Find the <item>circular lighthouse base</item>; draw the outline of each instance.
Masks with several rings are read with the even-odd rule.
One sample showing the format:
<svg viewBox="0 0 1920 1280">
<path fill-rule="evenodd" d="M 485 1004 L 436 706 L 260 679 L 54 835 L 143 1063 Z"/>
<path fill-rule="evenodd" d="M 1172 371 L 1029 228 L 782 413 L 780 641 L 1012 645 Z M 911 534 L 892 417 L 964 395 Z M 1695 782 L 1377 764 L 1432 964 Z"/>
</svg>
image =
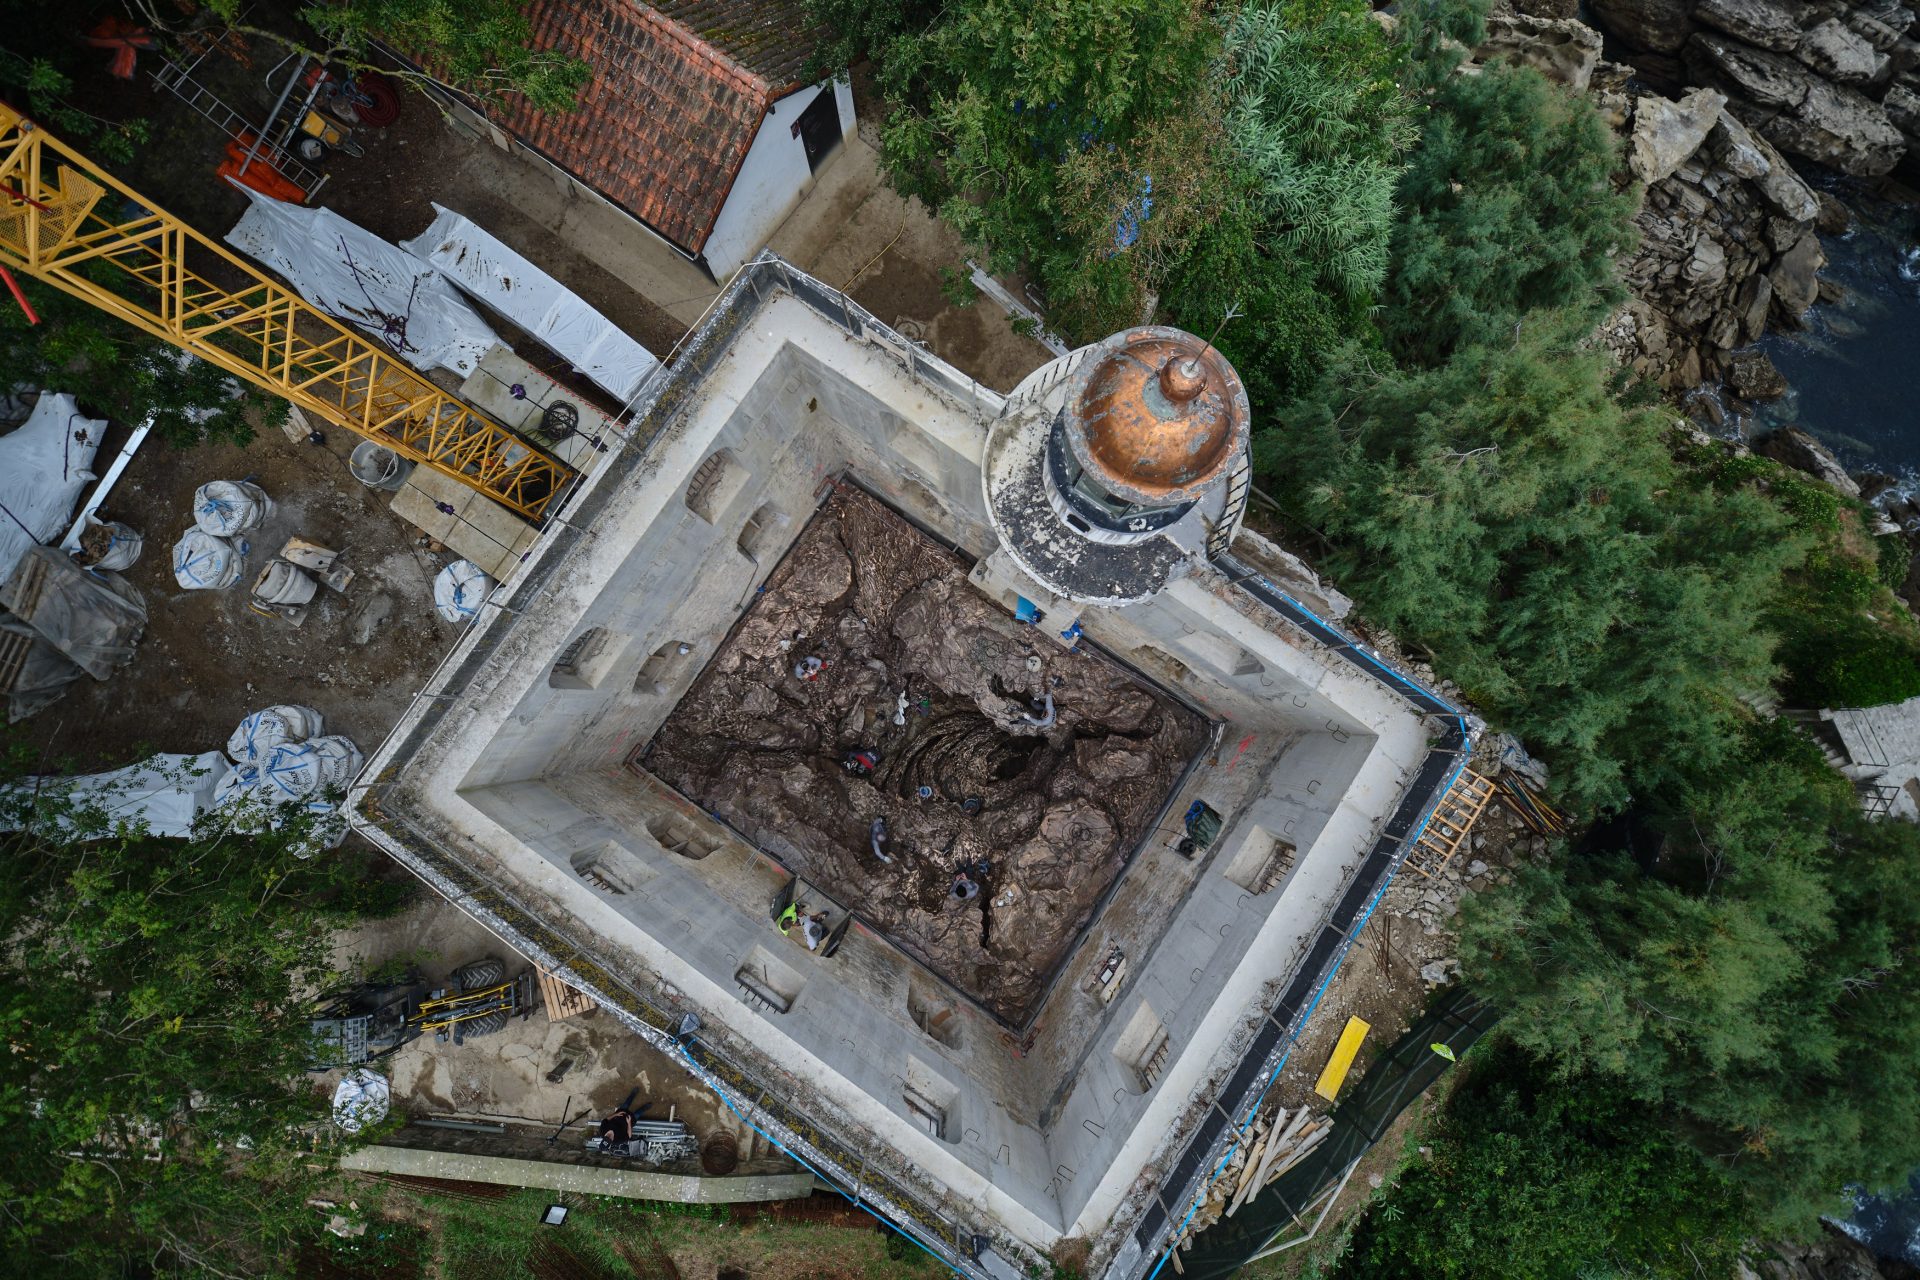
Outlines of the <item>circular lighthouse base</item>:
<svg viewBox="0 0 1920 1280">
<path fill-rule="evenodd" d="M 1053 500 L 1044 457 L 1052 425 L 1047 414 L 1037 409 L 1004 417 L 991 426 L 982 469 L 989 515 L 1000 542 L 1023 570 L 1054 595 L 1091 605 L 1118 606 L 1145 600 L 1160 591 L 1181 567 L 1201 552 L 1202 527 L 1196 512 L 1190 512 L 1176 524 L 1150 537 L 1119 543 L 1103 540 L 1101 530 L 1075 528 L 1072 513 Z"/>
</svg>

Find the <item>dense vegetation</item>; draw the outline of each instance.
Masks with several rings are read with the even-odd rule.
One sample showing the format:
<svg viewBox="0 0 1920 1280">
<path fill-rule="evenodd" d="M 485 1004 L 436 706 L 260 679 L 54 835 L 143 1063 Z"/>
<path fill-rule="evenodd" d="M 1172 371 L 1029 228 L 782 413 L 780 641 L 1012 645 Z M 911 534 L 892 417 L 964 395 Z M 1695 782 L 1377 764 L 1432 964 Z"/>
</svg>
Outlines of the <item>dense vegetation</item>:
<svg viewBox="0 0 1920 1280">
<path fill-rule="evenodd" d="M 1719 1171 L 1683 1143 L 1608 1076 L 1591 1074 L 1562 1081 L 1544 1071 L 1539 1061 L 1496 1033 L 1461 1069 L 1437 1122 L 1420 1137 L 1432 1155 L 1409 1168 L 1393 1191 L 1357 1226 L 1341 1263 L 1343 1277 L 1432 1277 L 1436 1280 L 1544 1280 L 1598 1274 L 1680 1280 L 1731 1274 L 1743 1214 L 1738 1194 Z"/>
<path fill-rule="evenodd" d="M 1920 920 L 1902 886 L 1920 875 L 1920 834 L 1905 824 L 1870 824 L 1809 742 L 1753 710 L 1777 695 L 1801 705 L 1867 704 L 1920 692 L 1915 625 L 1890 592 L 1908 563 L 1904 540 L 1872 541 L 1867 511 L 1800 475 L 1689 436 L 1649 389 L 1628 387 L 1588 337 L 1621 295 L 1611 257 L 1632 243 L 1634 205 L 1612 136 L 1593 108 L 1529 70 L 1496 64 L 1454 74 L 1481 21 L 1473 4 L 1402 4 L 1392 25 L 1343 0 L 1261 0 L 1207 14 L 1171 0 L 1026 8 L 997 0 L 957 0 L 936 11 L 899 2 L 839 28 L 874 57 L 890 101 L 885 154 L 899 184 L 938 206 L 1002 266 L 1022 265 L 1047 291 L 1054 325 L 1079 340 L 1155 316 L 1218 337 L 1250 388 L 1258 469 L 1288 524 L 1362 608 L 1552 764 L 1555 797 L 1580 819 L 1626 814 L 1472 905 L 1462 923 L 1465 973 L 1507 1009 L 1506 1034 L 1470 1066 L 1433 1147 L 1360 1228 L 1343 1275 L 1712 1275 L 1756 1229 L 1804 1235 L 1853 1181 L 1893 1181 L 1920 1160 L 1920 1031 L 1911 976 Z M 1630 826 L 1661 851 L 1633 861 L 1621 833 Z"/>
<path fill-rule="evenodd" d="M 0 838 L 7 869 L 0 888 L 0 1090 L 0 1270 L 17 1276 L 108 1277 L 161 1273 L 264 1276 L 294 1273 L 298 1245 L 316 1236 L 318 1220 L 304 1202 L 326 1175 L 314 1152 L 331 1141 L 327 1099 L 307 1086 L 308 1028 L 317 994 L 332 984 L 332 932 L 353 920 L 399 907 L 411 889 L 375 874 L 377 854 L 340 851 L 303 859 L 298 828 L 255 834 L 213 829 L 192 840 L 161 839 L 111 827 L 101 818 L 48 802 L 32 808 L 9 795 L 0 825 L 25 827 Z"/>
</svg>

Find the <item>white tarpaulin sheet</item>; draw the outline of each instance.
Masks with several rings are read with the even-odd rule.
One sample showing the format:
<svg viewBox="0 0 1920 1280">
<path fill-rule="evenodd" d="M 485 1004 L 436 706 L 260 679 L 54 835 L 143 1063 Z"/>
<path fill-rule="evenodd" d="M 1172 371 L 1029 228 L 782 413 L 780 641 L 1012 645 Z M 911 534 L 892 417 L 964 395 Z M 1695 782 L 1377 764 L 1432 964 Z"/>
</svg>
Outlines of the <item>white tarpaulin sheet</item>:
<svg viewBox="0 0 1920 1280">
<path fill-rule="evenodd" d="M 110 824 L 143 823 L 149 834 L 182 838 L 191 834 L 195 820 L 213 806 L 216 791 L 232 768 L 220 752 L 207 752 L 196 755 L 156 755 L 136 765 L 105 773 L 72 777 L 33 777 L 0 792 L 0 824 L 15 830 L 27 820 L 52 821 L 65 830 L 80 825 L 64 809 L 63 800 L 70 800 L 84 823 L 93 809 L 103 813 Z"/>
<path fill-rule="evenodd" d="M 43 392 L 23 425 L 0 437 L 0 524 L 0 581 L 7 579 L 29 546 L 49 541 L 65 531 L 81 493 L 94 478 L 91 465 L 107 424 L 80 415 L 73 395 Z"/>
<path fill-rule="evenodd" d="M 436 267 L 464 290 L 522 328 L 624 404 L 660 363 L 647 349 L 534 264 L 463 215 L 435 204 L 436 218 L 424 233 L 400 246 Z"/>
<path fill-rule="evenodd" d="M 286 278 L 307 301 L 337 318 L 370 330 L 376 339 L 420 370 L 443 367 L 465 377 L 473 373 L 483 355 L 498 341 L 492 330 L 445 276 L 429 264 L 383 240 L 328 209 L 289 205 L 242 188 L 252 203 L 225 240 Z"/>
<path fill-rule="evenodd" d="M 390 1085 L 384 1076 L 363 1067 L 348 1072 L 337 1085 L 332 1101 L 332 1113 L 336 1124 L 349 1133 L 355 1133 L 384 1119 L 390 1110 Z"/>
</svg>

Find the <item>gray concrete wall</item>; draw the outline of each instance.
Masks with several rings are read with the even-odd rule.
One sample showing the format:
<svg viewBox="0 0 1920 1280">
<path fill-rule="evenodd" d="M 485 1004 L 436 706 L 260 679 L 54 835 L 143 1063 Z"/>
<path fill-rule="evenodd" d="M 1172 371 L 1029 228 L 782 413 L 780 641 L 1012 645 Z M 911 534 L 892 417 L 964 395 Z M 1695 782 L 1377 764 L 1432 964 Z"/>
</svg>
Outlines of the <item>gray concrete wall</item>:
<svg viewBox="0 0 1920 1280">
<path fill-rule="evenodd" d="M 708 1037 L 779 1064 L 768 1084 L 884 1139 L 912 1169 L 1038 1248 L 1071 1231 L 1098 1237 L 1122 1214 L 1145 1169 L 1178 1149 L 1198 1101 L 1210 1096 L 1347 883 L 1425 749 L 1425 730 L 1403 705 L 1249 604 L 1212 570 L 1201 567 L 1146 604 L 1081 616 L 1088 636 L 1215 716 L 1222 732 L 1169 806 L 1174 816 L 1200 798 L 1228 818 L 1219 842 L 1200 859 L 1181 858 L 1164 834 L 1150 838 L 1075 952 L 1025 1043 L 963 1003 L 957 1044 L 935 1043 L 912 1022 L 908 1002 L 930 977 L 879 937 L 858 935 L 830 962 L 778 941 L 766 913 L 782 874 L 766 858 L 714 828 L 712 851 L 695 860 L 669 851 L 650 825 L 669 815 L 700 822 L 689 806 L 621 766 L 667 715 L 753 589 L 810 515 L 823 480 L 847 470 L 940 536 L 978 554 L 990 548 L 978 460 L 992 404 L 954 399 L 787 299 L 774 300 L 735 333 L 723 357 L 681 403 L 584 536 L 521 611 L 431 743 L 408 763 L 409 792 L 433 809 L 430 823 L 580 930 L 632 958 L 626 980 L 658 989 L 666 1006 L 699 1010 Z M 553 658 L 590 626 L 614 638 L 561 688 L 549 681 Z M 700 514 L 687 505 L 687 487 L 704 461 L 723 448 L 735 473 Z M 1254 893 L 1245 864 L 1278 837 L 1296 847 L 1281 883 Z M 901 1095 L 908 1086 L 950 1108 L 949 1142 L 916 1130 Z M 767 1013 L 748 1005 L 735 974 L 756 964 L 789 1008 Z M 1127 978 L 1116 999 L 1102 1000 L 1091 979 L 1114 943 L 1127 954 Z M 1134 1064 L 1144 1036 L 1159 1030 L 1169 1038 L 1163 1073 L 1146 1088 Z M 769 504 L 787 517 L 746 556 L 738 547 L 743 527 Z M 640 675 L 655 652 L 679 640 L 694 650 Z M 618 893 L 583 874 L 598 865 Z"/>
<path fill-rule="evenodd" d="M 686 1204 L 753 1203 L 806 1197 L 818 1184 L 809 1173 L 751 1174 L 720 1178 L 660 1172 L 619 1164 L 585 1165 L 415 1147 L 375 1144 L 349 1153 L 340 1160 L 341 1168 L 355 1172 L 383 1173 Z"/>
</svg>

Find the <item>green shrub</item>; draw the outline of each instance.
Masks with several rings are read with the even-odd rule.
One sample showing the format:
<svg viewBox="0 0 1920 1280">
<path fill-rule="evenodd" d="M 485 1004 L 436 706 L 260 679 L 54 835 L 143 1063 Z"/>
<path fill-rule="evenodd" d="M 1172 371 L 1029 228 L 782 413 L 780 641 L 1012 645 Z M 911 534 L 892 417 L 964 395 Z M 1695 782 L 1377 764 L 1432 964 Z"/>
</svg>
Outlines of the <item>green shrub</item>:
<svg viewBox="0 0 1920 1280">
<path fill-rule="evenodd" d="M 1414 1163 L 1358 1225 L 1333 1274 L 1340 1280 L 1406 1277 L 1519 1280 L 1568 1280 L 1577 1276 L 1622 1275 L 1679 1280 L 1705 1274 L 1730 1274 L 1746 1225 L 1740 1197 L 1719 1173 L 1673 1136 L 1665 1120 L 1604 1077 L 1563 1078 L 1498 1035 L 1469 1056 L 1437 1124 L 1425 1139 L 1431 1157 Z"/>
<path fill-rule="evenodd" d="M 1899 590 L 1907 579 L 1914 556 L 1913 548 L 1904 534 L 1897 533 L 1875 538 L 1876 570 L 1879 581 L 1891 590 Z"/>
<path fill-rule="evenodd" d="M 1859 612 L 1835 614 L 1815 606 L 1777 616 L 1784 636 L 1778 658 L 1788 674 L 1781 691 L 1790 705 L 1809 708 L 1864 707 L 1900 701 L 1920 694 L 1920 647 Z"/>
</svg>

